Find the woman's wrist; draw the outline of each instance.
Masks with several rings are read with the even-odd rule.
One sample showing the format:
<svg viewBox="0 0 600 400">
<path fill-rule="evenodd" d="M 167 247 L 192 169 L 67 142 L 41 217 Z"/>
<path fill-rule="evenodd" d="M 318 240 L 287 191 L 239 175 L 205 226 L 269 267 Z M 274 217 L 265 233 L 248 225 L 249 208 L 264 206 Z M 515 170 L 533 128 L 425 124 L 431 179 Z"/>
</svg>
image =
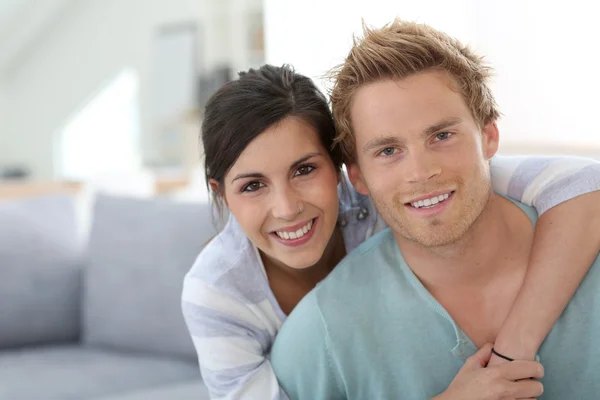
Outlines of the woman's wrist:
<svg viewBox="0 0 600 400">
<path fill-rule="evenodd" d="M 520 329 L 521 324 L 512 324 L 511 321 L 507 320 L 498 335 L 494 344 L 494 349 L 498 352 L 506 356 L 516 360 L 533 360 L 535 357 L 544 337 L 543 335 L 535 335 L 535 333 L 530 330 Z"/>
</svg>

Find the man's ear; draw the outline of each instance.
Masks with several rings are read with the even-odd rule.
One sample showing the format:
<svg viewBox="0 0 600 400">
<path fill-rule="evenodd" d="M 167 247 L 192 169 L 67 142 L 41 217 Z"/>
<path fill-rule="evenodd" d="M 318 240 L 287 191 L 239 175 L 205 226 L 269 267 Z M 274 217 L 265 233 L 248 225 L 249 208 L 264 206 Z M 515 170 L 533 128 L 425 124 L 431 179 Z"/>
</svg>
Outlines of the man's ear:
<svg viewBox="0 0 600 400">
<path fill-rule="evenodd" d="M 347 164 L 348 177 L 354 187 L 356 191 L 364 195 L 369 195 L 369 191 L 367 186 L 365 182 L 359 167 L 357 163 Z"/>
<path fill-rule="evenodd" d="M 212 190 L 216 196 L 221 197 L 221 198 L 227 207 L 227 201 L 223 191 L 221 191 L 221 188 L 219 184 L 216 180 L 211 178 L 210 180 L 209 178 L 209 184 Z"/>
<path fill-rule="evenodd" d="M 485 156 L 488 160 L 492 158 L 496 153 L 499 147 L 499 131 L 496 122 L 488 122 L 483 126 L 482 133 L 482 146 L 483 152 Z"/>
</svg>

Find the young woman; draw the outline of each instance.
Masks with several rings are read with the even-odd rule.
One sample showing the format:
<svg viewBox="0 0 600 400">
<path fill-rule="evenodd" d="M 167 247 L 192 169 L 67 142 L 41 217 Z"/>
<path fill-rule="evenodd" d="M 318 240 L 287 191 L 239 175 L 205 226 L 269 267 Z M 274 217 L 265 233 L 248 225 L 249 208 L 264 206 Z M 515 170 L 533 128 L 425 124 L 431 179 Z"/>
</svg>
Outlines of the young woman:
<svg viewBox="0 0 600 400">
<path fill-rule="evenodd" d="M 269 363 L 270 346 L 287 316 L 306 293 L 325 277 L 346 254 L 385 226 L 367 197 L 359 195 L 346 182 L 340 150 L 333 146 L 335 128 L 327 101 L 310 79 L 294 72 L 291 67 L 266 66 L 240 74 L 240 78 L 223 86 L 208 102 L 202 127 L 206 175 L 217 204 L 226 206 L 231 215 L 224 229 L 203 250 L 185 279 L 182 300 L 183 312 L 197 351 L 203 378 L 214 399 L 270 399 L 285 398 Z M 492 178 L 495 190 L 537 208 L 540 215 L 529 270 L 520 295 L 507 320 L 510 324 L 498 335 L 497 350 L 516 358 L 533 355 L 589 268 L 590 261 L 600 251 L 600 231 L 580 221 L 589 220 L 590 210 L 600 222 L 600 164 L 576 158 L 498 158 L 492 161 Z M 528 307 L 536 299 L 544 299 L 544 307 Z M 556 244 L 577 243 L 577 247 Z"/>
</svg>

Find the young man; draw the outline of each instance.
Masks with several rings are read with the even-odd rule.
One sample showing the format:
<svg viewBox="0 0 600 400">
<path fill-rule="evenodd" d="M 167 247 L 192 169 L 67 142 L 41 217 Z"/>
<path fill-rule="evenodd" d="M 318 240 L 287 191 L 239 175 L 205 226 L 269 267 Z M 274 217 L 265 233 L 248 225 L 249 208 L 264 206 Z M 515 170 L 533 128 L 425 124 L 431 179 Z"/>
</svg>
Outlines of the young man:
<svg viewBox="0 0 600 400">
<path fill-rule="evenodd" d="M 489 72 L 478 57 L 455 40 L 424 25 L 396 21 L 380 30 L 367 31 L 362 42 L 356 43 L 338 74 L 332 97 L 341 143 L 347 155 L 349 176 L 357 190 L 372 197 L 380 214 L 390 227 L 356 249 L 326 279 L 297 306 L 284 325 L 272 349 L 271 361 L 282 386 L 292 399 L 427 399 L 461 385 L 482 383 L 482 376 L 471 373 L 481 366 L 465 365 L 465 360 L 486 344 L 494 341 L 525 279 L 537 214 L 530 208 L 492 193 L 488 160 L 497 152 L 499 135 L 496 123 L 499 113 L 486 82 Z M 537 353 L 545 369 L 544 399 L 595 399 L 600 392 L 600 347 L 597 342 L 600 325 L 600 261 L 596 257 L 586 277 Z M 539 387 L 523 377 L 542 377 L 542 371 L 518 372 L 517 363 L 494 372 L 512 385 L 506 393 L 489 398 L 531 398 L 539 395 Z"/>
</svg>

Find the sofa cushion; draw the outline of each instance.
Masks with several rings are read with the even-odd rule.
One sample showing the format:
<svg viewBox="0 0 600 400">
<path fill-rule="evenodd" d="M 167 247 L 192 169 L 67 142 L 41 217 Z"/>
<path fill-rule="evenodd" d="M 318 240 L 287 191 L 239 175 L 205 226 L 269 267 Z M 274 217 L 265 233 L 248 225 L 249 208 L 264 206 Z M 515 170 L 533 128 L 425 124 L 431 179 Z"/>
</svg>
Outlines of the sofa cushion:
<svg viewBox="0 0 600 400">
<path fill-rule="evenodd" d="M 215 233 L 211 209 L 208 204 L 188 204 L 176 203 L 163 199 L 140 199 L 100 196 L 95 201 L 94 219 L 89 242 L 89 262 L 85 280 L 84 323 L 84 339 L 85 343 L 121 349 L 187 357 L 195 360 L 195 351 L 181 313 L 180 302 L 183 279 L 202 247 Z"/>
<path fill-rule="evenodd" d="M 180 400 L 210 400 L 209 391 L 199 378 L 197 381 L 193 381 L 177 384 L 166 385 L 156 388 L 136 391 L 118 395 L 103 397 L 93 400 Z"/>
<path fill-rule="evenodd" d="M 136 355 L 120 352 L 101 351 L 74 345 L 68 346 L 46 347 L 4 351 L 0 353 L 0 399 L 85 400 L 105 396 L 179 383 L 192 380 L 197 381 L 199 374 L 198 367 L 193 363 L 177 359 Z"/>
<path fill-rule="evenodd" d="M 0 202 L 0 347 L 10 347 L 47 342 L 72 341 L 78 337 L 80 324 L 81 283 L 81 251 L 76 229 L 74 199 L 66 195 L 56 195 Z"/>
</svg>

